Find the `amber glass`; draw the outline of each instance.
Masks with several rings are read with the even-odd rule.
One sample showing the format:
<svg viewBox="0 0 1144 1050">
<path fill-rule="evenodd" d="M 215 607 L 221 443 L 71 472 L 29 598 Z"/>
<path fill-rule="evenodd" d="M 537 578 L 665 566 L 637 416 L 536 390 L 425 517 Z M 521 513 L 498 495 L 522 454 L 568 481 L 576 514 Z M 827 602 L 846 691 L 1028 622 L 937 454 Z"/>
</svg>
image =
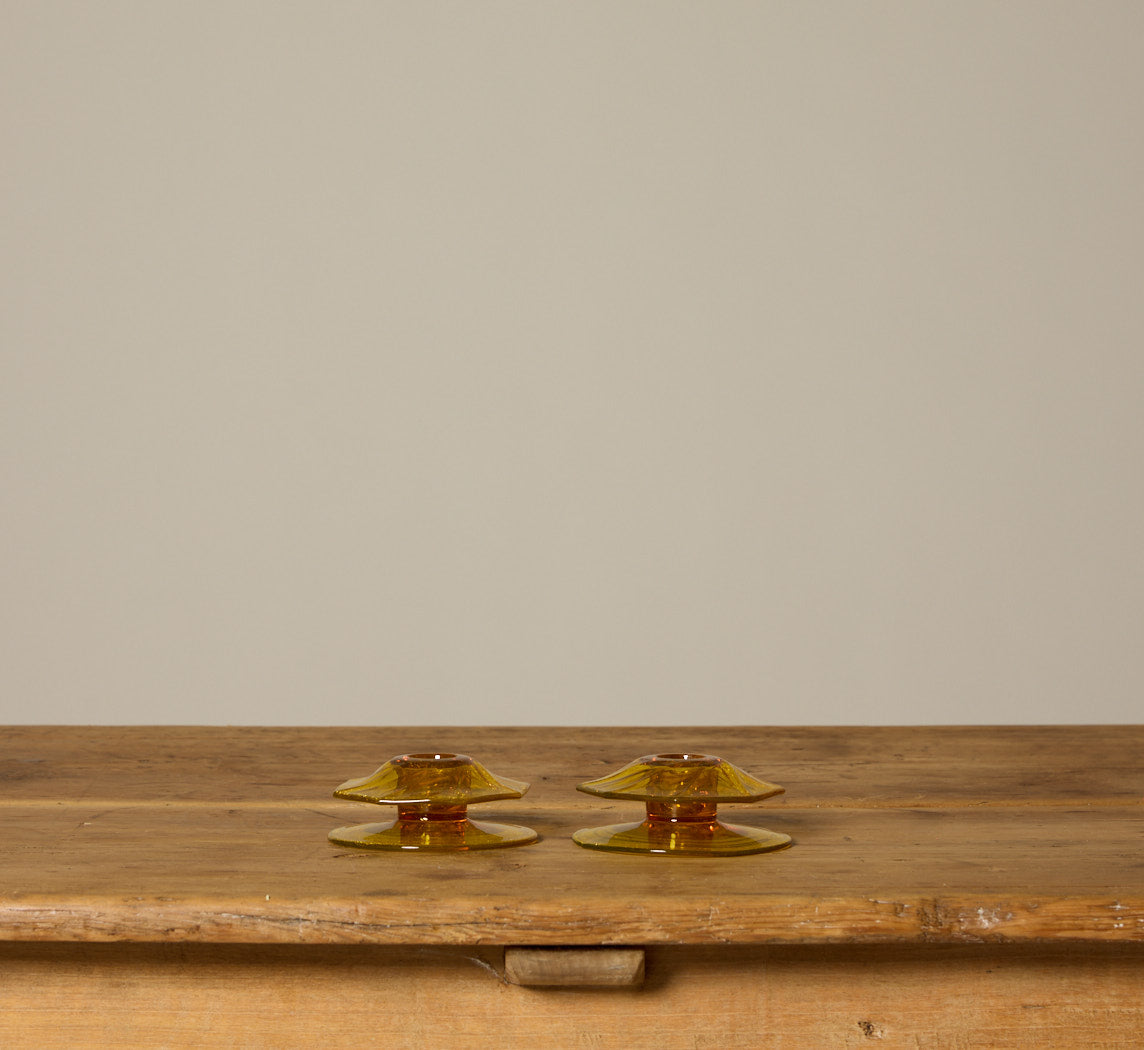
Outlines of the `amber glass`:
<svg viewBox="0 0 1144 1050">
<path fill-rule="evenodd" d="M 377 850 L 461 851 L 523 845 L 536 841 L 537 834 L 527 827 L 472 821 L 467 816 L 467 805 L 522 796 L 530 786 L 524 782 L 497 777 L 467 755 L 448 753 L 420 753 L 396 756 L 368 777 L 348 781 L 335 790 L 334 797 L 397 806 L 397 816 L 393 821 L 342 827 L 329 832 L 328 839 L 338 845 Z"/>
<path fill-rule="evenodd" d="M 578 785 L 579 790 L 602 797 L 645 802 L 647 815 L 643 821 L 579 830 L 572 837 L 579 845 L 593 849 L 635 853 L 680 854 L 726 856 L 757 853 L 783 848 L 791 843 L 790 836 L 757 828 L 722 823 L 717 816 L 717 804 L 728 802 L 753 802 L 784 792 L 783 788 L 756 778 L 714 755 L 680 754 L 645 755 L 610 775 Z"/>
</svg>

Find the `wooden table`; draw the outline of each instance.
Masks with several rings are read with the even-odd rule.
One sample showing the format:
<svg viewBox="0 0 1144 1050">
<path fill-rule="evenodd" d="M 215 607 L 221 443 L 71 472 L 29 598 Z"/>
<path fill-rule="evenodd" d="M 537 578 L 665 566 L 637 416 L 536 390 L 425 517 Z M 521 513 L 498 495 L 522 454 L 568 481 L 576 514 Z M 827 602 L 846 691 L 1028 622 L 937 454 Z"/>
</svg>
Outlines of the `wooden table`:
<svg viewBox="0 0 1144 1050">
<path fill-rule="evenodd" d="M 1144 1046 L 1144 727 L 576 729 L 11 727 L 0 751 L 0 1047 L 259 1047 L 672 1048 L 1028 1048 Z M 640 817 L 640 805 L 579 795 L 573 786 L 651 751 L 712 752 L 787 788 L 787 795 L 756 805 L 720 808 L 723 818 L 789 833 L 796 843 L 786 851 L 735 858 L 644 857 L 587 851 L 569 840 L 576 828 Z M 336 825 L 385 819 L 390 810 L 333 800 L 331 789 L 398 753 L 430 749 L 466 752 L 500 774 L 532 781 L 524 799 L 475 808 L 471 815 L 535 827 L 542 841 L 528 847 L 457 855 L 370 853 L 331 846 L 325 834 Z M 529 967 L 526 946 L 599 948 L 585 964 L 558 950 L 544 956 L 590 979 L 627 964 L 606 946 L 644 949 L 646 981 L 625 987 L 537 988 L 506 979 L 505 954 Z"/>
</svg>

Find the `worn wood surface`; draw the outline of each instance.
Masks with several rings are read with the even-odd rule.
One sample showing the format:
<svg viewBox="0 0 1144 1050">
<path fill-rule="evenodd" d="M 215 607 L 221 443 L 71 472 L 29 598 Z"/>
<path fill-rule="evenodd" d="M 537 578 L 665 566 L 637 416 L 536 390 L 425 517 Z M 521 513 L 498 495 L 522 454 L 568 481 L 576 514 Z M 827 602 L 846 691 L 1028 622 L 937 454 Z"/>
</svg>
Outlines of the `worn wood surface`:
<svg viewBox="0 0 1144 1050">
<path fill-rule="evenodd" d="M 527 804 L 567 804 L 576 785 L 653 751 L 708 751 L 786 787 L 788 794 L 768 801 L 768 807 L 900 807 L 1141 805 L 1144 801 L 1144 725 L 1122 726 L 583 728 L 493 728 L 85 727 L 5 726 L 0 743 L 0 805 L 83 801 L 90 804 L 219 803 L 293 807 L 327 801 L 334 787 L 351 776 L 366 775 L 394 754 L 435 749 L 469 753 L 499 773 L 532 782 Z"/>
<path fill-rule="evenodd" d="M 577 948 L 563 947 L 509 947 L 504 950 L 504 977 L 509 983 L 531 987 L 632 987 L 642 984 L 645 976 L 645 950 L 641 948 L 619 948 L 599 947 Z"/>
<path fill-rule="evenodd" d="M 1144 941 L 1144 774 L 1144 727 L 607 730 L 146 728 L 15 727 L 5 731 L 0 756 L 0 939 L 335 944 L 671 944 L 917 941 L 932 944 L 1019 940 Z M 722 808 L 725 818 L 790 833 L 796 845 L 780 853 L 718 859 L 626 856 L 578 849 L 569 840 L 574 829 L 639 816 L 640 806 L 579 796 L 573 786 L 650 750 L 710 750 L 786 787 L 787 795 L 760 805 Z M 382 808 L 333 800 L 331 789 L 399 752 L 428 748 L 467 751 L 497 772 L 534 782 L 525 799 L 475 808 L 474 815 L 534 826 L 543 837 L 535 846 L 462 855 L 377 854 L 334 847 L 324 837 L 336 825 L 382 819 Z"/>
<path fill-rule="evenodd" d="M 447 1047 L 487 1050 L 531 1046 L 554 1050 L 792 1050 L 873 1047 L 904 1050 L 1105 1050 L 1142 1045 L 1144 945 L 701 947 L 648 949 L 645 984 L 636 989 L 536 989 L 505 983 L 499 949 L 73 944 L 0 944 L 0 1045 L 7 1050 L 144 1047 L 255 1050 L 298 1046 L 349 1047 L 374 1043 L 398 1050 Z"/>
</svg>

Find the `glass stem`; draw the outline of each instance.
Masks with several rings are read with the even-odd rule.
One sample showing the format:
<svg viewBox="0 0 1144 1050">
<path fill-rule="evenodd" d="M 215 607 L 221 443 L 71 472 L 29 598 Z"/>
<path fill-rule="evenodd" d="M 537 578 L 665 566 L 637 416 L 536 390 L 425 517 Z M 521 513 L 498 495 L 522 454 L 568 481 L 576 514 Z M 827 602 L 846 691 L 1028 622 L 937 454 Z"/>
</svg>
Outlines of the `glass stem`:
<svg viewBox="0 0 1144 1050">
<path fill-rule="evenodd" d="M 717 807 L 715 803 L 707 802 L 682 802 L 678 801 L 664 802 L 647 801 L 646 806 L 648 822 L 655 823 L 690 824 L 711 824 L 717 821 L 716 811 Z"/>
<path fill-rule="evenodd" d="M 398 804 L 398 820 L 402 822 L 461 822 L 466 820 L 467 805 L 446 805 L 434 803 Z"/>
</svg>

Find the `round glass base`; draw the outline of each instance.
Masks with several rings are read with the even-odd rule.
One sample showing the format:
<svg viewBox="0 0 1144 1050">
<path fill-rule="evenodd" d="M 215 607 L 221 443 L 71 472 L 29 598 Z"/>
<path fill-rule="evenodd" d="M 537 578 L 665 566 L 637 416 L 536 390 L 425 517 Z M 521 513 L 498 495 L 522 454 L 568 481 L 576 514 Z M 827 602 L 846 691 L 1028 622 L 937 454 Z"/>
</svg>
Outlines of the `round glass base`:
<svg viewBox="0 0 1144 1050">
<path fill-rule="evenodd" d="M 791 836 L 758 828 L 726 824 L 718 820 L 691 823 L 656 821 L 635 822 L 580 830 L 572 835 L 578 845 L 592 849 L 633 853 L 678 854 L 717 856 L 745 855 L 781 849 L 791 844 Z"/>
<path fill-rule="evenodd" d="M 528 827 L 463 820 L 405 820 L 340 827 L 328 833 L 328 839 L 336 845 L 375 850 L 408 851 L 459 851 L 500 848 L 525 845 L 537 841 L 537 833 Z"/>
</svg>

